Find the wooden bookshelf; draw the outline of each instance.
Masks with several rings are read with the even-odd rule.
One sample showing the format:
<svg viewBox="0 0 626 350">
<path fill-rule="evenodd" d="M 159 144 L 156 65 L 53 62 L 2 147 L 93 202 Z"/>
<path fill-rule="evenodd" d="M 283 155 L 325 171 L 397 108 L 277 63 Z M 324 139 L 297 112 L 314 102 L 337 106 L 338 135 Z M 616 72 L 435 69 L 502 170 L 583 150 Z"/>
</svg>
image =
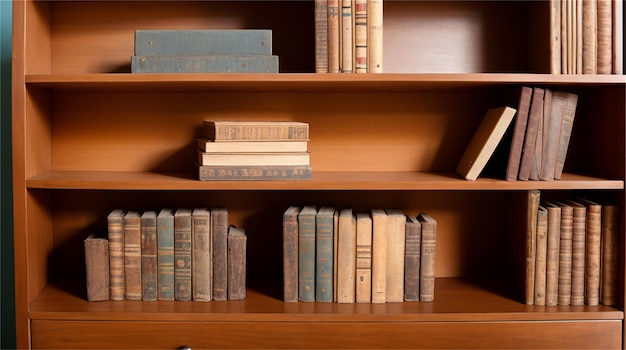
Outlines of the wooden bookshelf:
<svg viewBox="0 0 626 350">
<path fill-rule="evenodd" d="M 505 1 L 385 1 L 385 74 L 314 74 L 314 1 L 18 1 L 13 1 L 13 175 L 17 348 L 303 348 L 623 348 L 625 280 L 626 79 L 624 75 L 546 75 L 549 57 L 532 44 L 545 35 L 546 7 L 539 2 Z M 325 204 L 362 210 L 397 207 L 410 214 L 426 211 L 438 221 L 435 302 L 369 304 L 283 303 L 281 215 L 289 205 Z M 194 207 L 227 206 L 231 223 L 244 227 L 249 238 L 247 300 L 220 302 L 90 302 L 86 300 L 83 241 L 91 231 L 106 231 L 106 216 L 112 209 L 155 210 L 165 207 Z M 619 245 L 619 301 L 617 307 L 530 306 L 523 303 L 524 233 L 527 190 L 539 189 L 546 198 L 567 198 L 578 195 L 600 196 L 620 204 Z M 454 170 L 486 109 L 499 103 L 498 94 L 523 85 L 559 89 L 579 94 L 579 103 L 563 178 L 557 181 L 504 181 L 505 166 L 496 158 L 476 181 L 464 181 Z M 311 181 L 196 181 L 194 147 L 204 118 L 230 119 L 293 120 L 310 123 Z M 194 28 L 272 28 L 274 53 L 280 57 L 280 74 L 130 74 L 135 29 L 189 29 Z"/>
</svg>

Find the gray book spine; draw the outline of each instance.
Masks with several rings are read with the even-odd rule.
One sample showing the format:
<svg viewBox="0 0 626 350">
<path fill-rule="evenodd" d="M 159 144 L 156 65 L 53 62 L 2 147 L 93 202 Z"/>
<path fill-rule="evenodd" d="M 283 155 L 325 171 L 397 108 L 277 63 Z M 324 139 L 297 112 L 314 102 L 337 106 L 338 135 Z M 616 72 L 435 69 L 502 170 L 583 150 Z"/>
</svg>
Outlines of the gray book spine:
<svg viewBox="0 0 626 350">
<path fill-rule="evenodd" d="M 135 55 L 139 56 L 146 55 L 171 54 L 228 55 L 232 54 L 239 55 L 272 55 L 272 31 L 267 29 L 248 29 L 242 30 L 232 29 L 230 30 L 136 30 L 135 35 Z"/>
<path fill-rule="evenodd" d="M 272 55 L 147 55 L 143 56 L 133 56 L 131 59 L 131 72 L 134 73 L 278 73 L 279 67 L 279 63 L 278 56 Z"/>
</svg>

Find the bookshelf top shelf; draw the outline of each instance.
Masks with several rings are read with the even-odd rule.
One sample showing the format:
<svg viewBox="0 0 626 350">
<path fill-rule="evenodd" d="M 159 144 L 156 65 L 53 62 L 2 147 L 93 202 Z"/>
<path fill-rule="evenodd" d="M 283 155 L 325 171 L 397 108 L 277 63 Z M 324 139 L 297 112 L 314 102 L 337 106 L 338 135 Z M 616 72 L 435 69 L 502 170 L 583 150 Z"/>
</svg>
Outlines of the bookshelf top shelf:
<svg viewBox="0 0 626 350">
<path fill-rule="evenodd" d="M 193 173 L 167 173 L 145 172 L 107 171 L 50 171 L 27 179 L 27 188 L 52 189 L 86 189 L 109 190 L 519 190 L 542 189 L 551 190 L 586 189 L 624 190 L 624 181 L 597 178 L 573 174 L 564 174 L 559 181 L 509 181 L 481 176 L 477 181 L 467 181 L 454 173 L 402 172 L 352 172 L 332 171 L 314 172 L 311 180 L 283 181 L 198 181 Z"/>
<path fill-rule="evenodd" d="M 484 73 L 460 74 L 453 73 L 447 74 L 392 73 L 374 74 L 327 74 L 305 73 L 286 73 L 224 74 L 220 73 L 208 74 L 121 74 L 34 74 L 25 76 L 25 84 L 51 89 L 71 89 L 80 90 L 91 89 L 101 91 L 204 91 L 263 92 L 379 92 L 406 92 L 424 90 L 440 90 L 516 84 L 528 84 L 561 87 L 573 84 L 580 86 L 594 86 L 626 84 L 626 76 L 610 75 L 562 75 L 540 74 Z"/>
</svg>

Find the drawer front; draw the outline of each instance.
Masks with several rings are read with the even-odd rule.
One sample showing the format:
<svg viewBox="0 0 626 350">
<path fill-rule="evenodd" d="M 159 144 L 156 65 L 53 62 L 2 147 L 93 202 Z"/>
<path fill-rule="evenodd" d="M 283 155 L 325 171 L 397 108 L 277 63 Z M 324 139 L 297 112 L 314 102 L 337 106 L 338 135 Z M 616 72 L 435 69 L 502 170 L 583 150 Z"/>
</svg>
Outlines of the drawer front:
<svg viewBox="0 0 626 350">
<path fill-rule="evenodd" d="M 621 347 L 622 321 L 505 322 L 381 323 L 229 322 L 220 323 L 202 322 L 55 321 L 36 320 L 32 322 L 32 348 L 47 348 L 82 349 L 97 348 L 120 349 L 174 349 L 186 346 L 197 349 L 216 348 L 292 348 L 381 348 L 385 349 L 420 348 L 558 348 L 595 348 L 608 349 Z"/>
</svg>

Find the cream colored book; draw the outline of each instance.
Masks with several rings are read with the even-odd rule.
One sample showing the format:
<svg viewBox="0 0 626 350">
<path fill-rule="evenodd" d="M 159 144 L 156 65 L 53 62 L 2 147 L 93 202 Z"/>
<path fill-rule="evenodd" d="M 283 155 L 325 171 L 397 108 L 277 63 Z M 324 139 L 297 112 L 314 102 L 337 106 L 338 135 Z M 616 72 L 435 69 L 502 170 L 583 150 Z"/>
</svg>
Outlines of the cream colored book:
<svg viewBox="0 0 626 350">
<path fill-rule="evenodd" d="M 372 225 L 372 303 L 386 303 L 386 289 L 387 257 L 387 213 L 382 209 L 371 209 Z"/>
<path fill-rule="evenodd" d="M 265 166 L 288 165 L 310 165 L 310 154 L 307 152 L 279 152 L 257 153 L 213 153 L 203 152 L 198 150 L 198 156 L 197 160 L 198 164 L 204 166 L 208 165 L 213 166 L 232 166 L 236 165 L 251 166 Z"/>
<path fill-rule="evenodd" d="M 516 112 L 516 109 L 509 107 L 496 107 L 488 110 L 486 114 L 465 151 L 456 169 L 457 172 L 467 180 L 476 180 L 502 139 Z"/>
<path fill-rule="evenodd" d="M 338 256 L 337 261 L 338 265 L 337 272 L 337 303 L 354 303 L 356 294 L 356 219 L 351 209 L 341 209 L 339 216 L 338 247 Z"/>
<path fill-rule="evenodd" d="M 308 141 L 249 141 L 227 142 L 218 142 L 206 139 L 200 138 L 195 141 L 197 141 L 197 148 L 203 152 L 222 153 L 226 153 L 230 152 L 237 153 L 252 153 L 275 152 L 308 152 Z"/>
<path fill-rule="evenodd" d="M 387 217 L 387 251 L 386 298 L 386 302 L 404 302 L 404 268 L 405 246 L 405 233 L 406 217 L 401 210 L 397 209 L 386 209 Z"/>
</svg>

